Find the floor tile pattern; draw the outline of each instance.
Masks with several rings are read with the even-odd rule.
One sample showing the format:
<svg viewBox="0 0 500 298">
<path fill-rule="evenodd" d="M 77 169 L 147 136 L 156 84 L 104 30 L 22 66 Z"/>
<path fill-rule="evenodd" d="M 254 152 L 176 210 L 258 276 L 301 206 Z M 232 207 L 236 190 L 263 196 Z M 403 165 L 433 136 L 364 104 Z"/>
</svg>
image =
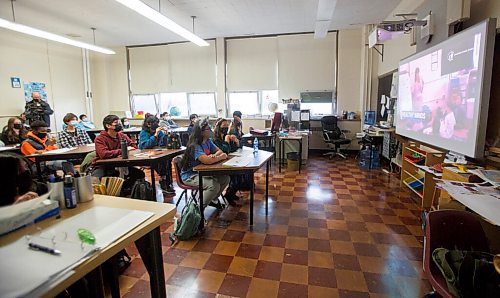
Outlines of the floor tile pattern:
<svg viewBox="0 0 500 298">
<path fill-rule="evenodd" d="M 364 171 L 360 169 L 355 159 L 332 160 L 312 155 L 301 173 L 285 171 L 280 174 L 274 164 L 271 169 L 269 211 L 266 216 L 264 203 L 265 177 L 263 171 L 256 173 L 256 193 L 254 227 L 248 226 L 249 210 L 247 193 L 241 193 L 240 206 L 228 208 L 219 213 L 213 208 L 207 208 L 206 215 L 209 219 L 205 234 L 193 240 L 181 242 L 174 247 L 169 247 L 168 234 L 172 229 L 172 222 L 162 225 L 164 260 L 167 293 L 169 297 L 358 297 L 421 297 L 431 289 L 422 272 L 422 233 L 419 217 L 420 211 L 407 192 L 399 188 L 399 176 L 387 174 L 379 170 Z M 149 278 L 135 247 L 131 246 L 128 250 L 135 260 L 120 278 L 121 294 L 126 297 L 149 297 Z M 165 202 L 175 202 L 178 197 L 165 197 Z"/>
</svg>

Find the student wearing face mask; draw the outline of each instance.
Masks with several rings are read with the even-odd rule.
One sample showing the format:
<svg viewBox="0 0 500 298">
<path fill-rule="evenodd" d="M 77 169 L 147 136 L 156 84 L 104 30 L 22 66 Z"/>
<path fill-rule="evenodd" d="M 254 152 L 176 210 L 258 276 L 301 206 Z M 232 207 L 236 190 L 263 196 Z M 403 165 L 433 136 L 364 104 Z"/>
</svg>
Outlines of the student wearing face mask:
<svg viewBox="0 0 500 298">
<path fill-rule="evenodd" d="M 27 131 L 23 125 L 21 120 L 17 117 L 13 117 L 8 120 L 8 124 L 7 125 L 3 130 L 1 137 L 2 142 L 6 145 L 13 145 L 22 143 L 25 139 L 26 137 Z"/>
<path fill-rule="evenodd" d="M 79 115 L 80 123 L 85 130 L 95 129 L 96 128 L 95 124 L 88 119 L 87 115 L 83 114 Z"/>
<path fill-rule="evenodd" d="M 139 136 L 139 149 L 151 149 L 157 147 L 165 147 L 167 144 L 167 128 L 163 127 L 160 127 L 158 118 L 154 116 L 150 116 L 145 119 L 143 123 L 142 130 Z M 171 162 L 164 164 L 159 164 L 155 170 L 159 174 L 160 178 L 159 183 L 161 188 L 163 192 L 173 194 L 175 193 L 172 183 L 172 175 Z"/>
<path fill-rule="evenodd" d="M 187 130 L 189 135 L 191 135 L 193 130 L 194 124 L 199 118 L 200 117 L 196 114 L 191 114 L 189 117 L 190 123 Z"/>
<path fill-rule="evenodd" d="M 76 115 L 72 113 L 67 113 L 63 119 L 63 122 L 66 124 L 66 128 L 62 131 L 58 133 L 58 146 L 61 148 L 68 148 L 87 145 L 92 143 L 92 141 L 88 135 L 86 131 L 78 127 L 78 121 Z"/>
<path fill-rule="evenodd" d="M 105 130 L 101 131 L 99 135 L 95 139 L 96 156 L 92 162 L 92 176 L 100 178 L 107 176 L 118 176 L 118 174 L 114 167 L 96 166 L 96 162 L 101 159 L 111 159 L 120 156 L 121 152 L 121 140 L 125 140 L 127 142 L 129 150 L 137 149 L 135 142 L 130 139 L 127 135 L 122 132 L 123 127 L 118 116 L 114 115 L 108 115 L 103 120 L 103 126 Z M 126 172 L 127 172 L 122 189 L 129 191 L 137 179 L 140 179 L 145 177 L 144 173 L 139 169 L 134 167 L 128 167 Z"/>
<path fill-rule="evenodd" d="M 178 126 L 171 118 L 171 117 L 168 112 L 165 112 L 161 114 L 161 119 L 160 124 L 159 122 L 160 127 L 173 128 L 177 128 Z"/>
<path fill-rule="evenodd" d="M 124 117 L 120 119 L 122 124 L 123 124 L 123 128 L 126 129 L 130 128 L 130 123 L 127 118 Z"/>
<path fill-rule="evenodd" d="M 48 125 L 42 121 L 36 120 L 31 123 L 32 131 L 28 132 L 26 140 L 22 142 L 21 147 L 21 151 L 23 155 L 28 156 L 34 154 L 41 154 L 45 152 L 57 149 L 56 142 L 56 138 L 49 138 L 48 133 Z M 56 161 L 48 161 L 42 164 L 42 171 L 44 166 L 51 170 L 62 170 L 62 164 L 66 161 L 58 160 Z M 34 162 L 34 158 L 30 160 Z"/>
</svg>

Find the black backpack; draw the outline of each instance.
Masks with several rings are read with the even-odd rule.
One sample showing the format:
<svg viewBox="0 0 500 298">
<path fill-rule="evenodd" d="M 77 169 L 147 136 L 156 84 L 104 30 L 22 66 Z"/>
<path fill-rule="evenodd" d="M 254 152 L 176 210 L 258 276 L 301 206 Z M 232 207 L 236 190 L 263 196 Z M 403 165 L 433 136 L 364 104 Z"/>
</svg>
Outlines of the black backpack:
<svg viewBox="0 0 500 298">
<path fill-rule="evenodd" d="M 133 199 L 145 200 L 152 201 L 156 201 L 153 195 L 153 190 L 150 182 L 147 181 L 143 178 L 139 179 L 137 179 L 132 188 L 131 197 Z"/>
</svg>

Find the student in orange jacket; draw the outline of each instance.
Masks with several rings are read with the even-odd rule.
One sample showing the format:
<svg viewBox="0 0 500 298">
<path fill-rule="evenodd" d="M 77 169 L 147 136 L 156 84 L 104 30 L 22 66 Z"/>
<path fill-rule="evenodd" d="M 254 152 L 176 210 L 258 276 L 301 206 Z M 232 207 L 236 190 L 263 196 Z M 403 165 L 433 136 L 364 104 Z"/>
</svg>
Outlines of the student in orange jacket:
<svg viewBox="0 0 500 298">
<path fill-rule="evenodd" d="M 27 135 L 26 140 L 22 142 L 21 147 L 21 151 L 23 155 L 28 156 L 34 154 L 41 154 L 44 152 L 53 150 L 58 149 L 55 139 L 49 139 L 47 134 L 48 126 L 44 121 L 37 120 L 32 122 L 31 126 L 32 130 Z M 57 160 L 59 161 L 47 161 L 45 164 L 46 167 L 51 170 L 62 170 L 62 163 L 66 161 Z M 31 157 L 30 160 L 35 161 Z"/>
</svg>

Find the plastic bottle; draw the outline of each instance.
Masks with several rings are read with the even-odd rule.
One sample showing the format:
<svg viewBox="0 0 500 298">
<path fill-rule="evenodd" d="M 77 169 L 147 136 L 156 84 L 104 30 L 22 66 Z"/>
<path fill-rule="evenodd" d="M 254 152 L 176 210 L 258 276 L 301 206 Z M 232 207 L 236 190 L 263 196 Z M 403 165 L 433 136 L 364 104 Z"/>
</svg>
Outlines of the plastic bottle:
<svg viewBox="0 0 500 298">
<path fill-rule="evenodd" d="M 259 142 L 257 138 L 255 136 L 253 143 L 253 153 L 256 154 L 258 153 L 259 147 Z"/>
<path fill-rule="evenodd" d="M 65 205 L 67 209 L 71 209 L 76 207 L 77 205 L 76 192 L 73 181 L 73 177 L 70 175 L 66 175 L 64 179 L 64 193 Z"/>
<path fill-rule="evenodd" d="M 120 143 L 121 145 L 121 155 L 122 159 L 128 159 L 128 145 L 126 140 L 125 139 L 121 139 Z"/>
</svg>

